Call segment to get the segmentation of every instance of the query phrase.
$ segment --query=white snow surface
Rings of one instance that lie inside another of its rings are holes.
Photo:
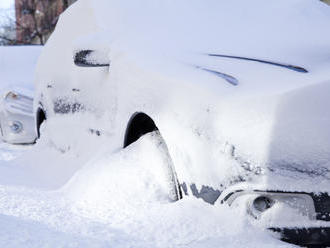
[[[76,144],[67,143],[67,147],[56,147],[51,129],[43,126],[43,137],[36,145],[26,146],[16,146],[0,143],[0,247],[16,248],[59,247],[187,247],[195,248],[220,247],[291,247],[291,245],[283,243],[249,221],[244,213],[218,204],[211,205],[191,196],[177,202],[168,202],[161,184],[161,174],[158,169],[162,162],[161,155],[155,149],[154,142],[157,142],[152,134],[146,136],[125,150],[115,149],[110,139],[94,136],[86,135],[77,127],[77,134],[68,130],[67,135],[75,136]],[[62,119],[47,123],[47,125],[65,125],[69,120]],[[16,70],[1,70],[1,74],[8,78]],[[9,48],[5,53],[10,54],[14,50]],[[12,56],[19,56],[14,51]],[[21,87],[26,86],[25,80]],[[36,50],[36,56],[40,52]]]
[[[80,4],[91,11],[96,20],[95,34],[89,35],[89,39],[98,38],[98,42],[92,44],[101,46],[110,42],[112,51],[118,49],[130,54],[130,58],[145,64],[153,69],[165,71],[167,75],[193,80],[197,76],[179,64],[206,66],[238,77],[241,86],[238,94],[242,95],[281,91],[297,88],[304,84],[309,84],[326,80],[329,75],[326,68],[329,63],[329,56],[325,51],[329,49],[330,37],[327,33],[330,16],[330,8],[319,1],[309,0],[305,1],[297,0],[273,0],[269,1],[257,0],[248,1],[242,0],[225,1],[211,0],[204,1],[198,0],[187,1],[161,0],[153,1],[149,0],[133,2],[128,0],[83,0]],[[312,74],[294,77],[294,73],[286,72],[280,74],[283,70],[265,65],[260,67],[256,75],[257,66],[253,68],[253,63],[240,62],[218,58],[207,58],[206,53],[234,55],[280,62],[306,67]],[[83,46],[89,42],[87,34],[85,38],[75,41]],[[222,90],[219,96],[228,96],[230,92]],[[273,76],[269,77],[270,70]],[[197,77],[196,82],[202,78]],[[266,79],[267,83],[261,84]]]
[[[210,205],[193,197],[186,197],[180,201],[171,204],[164,198],[155,175],[149,173],[147,167],[159,166],[157,154],[151,152],[152,136],[148,135],[126,150],[113,152],[108,147],[93,156],[70,157],[70,152],[63,154],[47,143],[46,138],[33,147],[12,147],[1,143],[0,184],[0,247],[7,247],[259,247],[291,247],[274,238],[262,228],[258,229],[245,218],[244,214],[220,205]],[[58,182],[59,171],[63,172],[61,183],[54,185],[54,181]],[[85,162],[73,171],[72,167],[79,161]],[[104,140],[102,146],[110,145]]]
[[[0,47],[0,82],[1,90],[14,88],[19,86],[21,88],[30,90],[34,90],[34,72],[36,64],[42,48],[41,46],[14,46],[12,47]]]
[[[73,103],[78,102],[86,106],[93,116],[79,121],[71,126],[92,126],[110,135],[115,133],[113,143],[117,143],[117,150],[122,143],[123,130],[133,113],[137,111],[148,113],[156,122],[168,145],[180,177],[184,182],[195,182],[198,186],[207,185],[217,188],[223,179],[235,178],[243,173],[241,165],[231,158],[226,158],[221,152],[231,145],[235,147],[236,157],[250,164],[253,171],[260,169],[269,174],[263,182],[270,189],[283,188],[283,180],[270,180],[274,177],[267,169],[276,170],[276,176],[286,177],[290,184],[285,184],[287,190],[301,189],[319,191],[321,187],[317,182],[328,183],[330,163],[330,134],[328,130],[330,119],[327,109],[330,73],[329,66],[330,36],[327,25],[330,21],[330,8],[321,2],[312,0],[274,0],[270,1],[254,0],[250,1],[240,0],[227,1],[209,0],[176,1],[170,0],[146,0],[135,2],[124,0],[80,0],[69,8],[62,16],[40,59],[37,72],[36,103],[41,102],[50,107],[56,99],[64,98]],[[78,49],[91,49],[108,52],[112,69],[88,69],[75,66],[72,62],[73,52]],[[251,57],[301,66],[307,69],[310,73],[301,73],[260,63],[231,60],[206,56],[207,52]],[[222,79],[202,70],[197,70],[196,65],[234,75],[240,82],[236,88]],[[70,143],[67,133],[54,131],[54,141],[59,148]],[[298,178],[304,181],[305,171],[317,176],[314,183],[297,185],[294,181]],[[71,94],[72,88],[80,88],[81,94]],[[52,82],[55,86],[51,91],[45,86]],[[202,164],[208,164],[209,170],[203,170]]]
[[[218,131],[224,133],[243,150],[258,150],[263,144],[263,139],[270,139],[275,148],[270,155],[281,160],[284,155],[280,148],[284,138],[290,139],[286,132],[291,132],[284,121],[276,139],[271,139],[274,121],[268,111],[275,108],[282,117],[291,114],[287,109],[291,94],[296,94],[293,106],[298,109],[308,88],[292,93],[291,90],[321,82],[310,100],[312,107],[301,110],[303,114],[314,112],[324,101],[315,101],[327,86],[329,58],[325,51],[329,51],[330,37],[327,30],[330,17],[329,9],[316,1],[287,0],[265,1],[260,0],[246,1],[222,1],[210,0],[207,5],[202,1],[175,1],[171,0],[134,2],[125,0],[80,0],[62,16],[57,31],[67,44],[71,37],[86,32],[84,39],[76,40],[66,46],[68,50],[78,46],[84,47],[87,41],[98,40],[97,48],[104,48],[104,44],[111,42],[113,55],[120,56],[117,52],[122,51],[130,55],[130,59],[150,71],[162,70],[168,77],[189,80],[193,82],[202,81],[222,97],[264,95],[248,103],[255,112],[246,112],[239,107],[247,102],[234,98],[228,101],[214,114],[223,113],[215,119],[208,116],[213,125],[220,123],[228,129]],[[92,117],[78,115],[48,120],[47,125],[42,127],[43,137],[35,146],[19,147],[0,144],[0,247],[223,247],[292,247],[273,237],[247,216],[246,212],[228,208],[218,203],[211,205],[188,195],[183,200],[173,203],[167,201],[156,168],[161,165],[160,153],[153,152],[155,142],[151,134],[124,150],[120,149],[111,138],[111,131],[100,137],[88,135],[85,129],[87,122],[106,126],[107,122],[96,122]],[[201,55],[209,52],[248,56],[287,62],[308,68],[312,73],[305,77],[260,66],[251,65],[243,68],[237,61],[237,69],[223,61],[221,66],[242,74],[240,90],[235,91],[226,84],[220,86],[217,78],[194,72],[190,65],[197,62],[217,69],[218,64]],[[22,87],[33,88],[24,74],[30,71],[23,63],[24,72],[18,74],[15,67],[9,67],[5,59],[20,57],[22,52],[3,50],[1,73],[4,79],[1,87],[19,83]],[[48,62],[49,70],[39,74],[56,72],[56,64],[73,69],[64,57],[73,55],[54,49],[57,59]],[[301,185],[291,184],[291,187],[328,187],[328,179],[317,185],[307,177],[306,182],[300,177]],[[169,101],[167,107],[174,109],[177,103],[192,116],[200,114],[188,112],[196,106],[185,106],[185,102]],[[323,122],[300,123],[296,131],[303,130],[310,124],[325,128],[328,122],[327,116]],[[195,88],[190,94],[196,94],[196,99],[205,99],[210,94]],[[295,150],[309,150],[308,144],[298,144],[288,156],[296,156]],[[241,140],[245,132],[257,133],[255,141]],[[329,138],[325,135],[311,153],[319,147],[328,147]],[[105,91],[95,97],[93,104],[103,104]],[[65,27],[62,21],[69,17],[81,22],[79,26],[73,22]],[[188,132],[180,134],[194,145],[194,138]],[[252,80],[251,76],[256,69],[261,74],[259,80]],[[54,78],[67,83],[64,71]],[[61,44],[56,37],[52,37],[49,47]],[[218,102],[202,103],[203,107],[217,106]],[[272,180],[274,188],[283,182],[278,174],[279,180]],[[201,118],[198,122],[207,131],[208,124]],[[185,90],[179,86],[172,96],[179,95]],[[316,157],[327,164],[329,160],[322,157],[327,151]],[[273,97],[264,108],[262,104],[269,95]],[[209,179],[201,173],[200,185]],[[229,168],[236,162],[223,159]],[[244,18],[246,23],[243,28],[237,16]],[[192,158],[192,167],[198,165],[198,158]],[[306,134],[309,139],[316,137],[312,131]],[[96,22],[90,22],[89,15],[95,15]],[[255,22],[255,16],[259,16],[265,22]],[[270,71],[275,74],[262,73],[261,68]],[[249,8],[249,4],[258,5],[257,9]],[[299,111],[293,121],[299,122]],[[256,119],[261,123],[252,129]],[[103,36],[107,30],[111,30],[108,37]],[[76,69],[70,75],[82,73]],[[80,16],[74,10],[81,8]],[[95,30],[95,34],[89,35],[89,30]],[[270,81],[268,85],[262,84],[266,79]],[[93,80],[94,73],[86,76]],[[259,35],[267,30],[267,36]],[[284,100],[279,108],[278,100]],[[168,31],[167,26],[176,28]],[[206,139],[205,144],[213,142]],[[324,93],[321,100],[328,96]],[[279,18],[268,18],[275,15]],[[277,75],[270,78],[266,75]]]

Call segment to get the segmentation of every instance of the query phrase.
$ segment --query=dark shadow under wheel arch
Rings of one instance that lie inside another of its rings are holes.
[[[40,128],[43,122],[47,119],[45,111],[41,108],[38,108],[36,116],[36,123],[37,133],[37,137],[40,138]]]
[[[124,148],[128,146],[136,141],[141,137],[146,134],[155,131],[159,130],[158,129],[154,122],[149,116],[144,113],[140,112],[136,112],[131,118],[128,123],[126,130],[124,142]]]

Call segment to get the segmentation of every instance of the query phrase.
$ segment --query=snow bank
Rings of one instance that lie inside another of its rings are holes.
[[[196,247],[252,247],[291,247],[290,245],[280,242],[262,229],[258,229],[247,220],[244,213],[221,205],[210,205],[193,197],[186,197],[181,201],[170,203],[162,196],[163,192],[157,172],[162,160],[154,153],[150,154],[154,146],[155,141],[152,135],[148,135],[124,151],[108,152],[104,151],[94,156],[90,161],[83,164],[72,179],[55,190],[46,190],[37,185],[31,190],[31,175],[23,170],[43,167],[48,168],[54,164],[67,163],[64,157],[70,158],[70,150],[61,156],[48,156],[55,151],[53,147],[43,141],[35,147],[30,147],[27,151],[22,150],[18,153],[13,152],[13,157],[0,161],[1,175],[14,178],[23,172],[25,181],[8,183],[1,177],[0,190],[0,245],[8,247],[110,247]],[[38,177],[33,177],[34,181],[44,181],[38,168]],[[3,145],[1,152],[11,149],[7,145]],[[67,170],[59,166],[57,170]],[[42,151],[37,156],[36,151]],[[47,173],[53,174],[54,170]]]

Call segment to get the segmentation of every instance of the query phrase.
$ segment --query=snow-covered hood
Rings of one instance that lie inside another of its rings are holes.
[[[147,0],[135,2],[124,0],[91,0],[97,21],[107,39],[113,41],[112,47],[120,46],[137,56],[143,56],[144,60],[150,56],[154,64],[163,60],[178,60],[188,62],[194,60],[190,54],[203,53],[225,54],[271,60],[306,67],[309,71],[314,72],[329,63],[328,54],[324,51],[330,51],[330,36],[328,32],[330,17],[330,8],[319,1],[309,0],[305,1],[297,0],[274,0],[270,1],[254,0],[250,1],[240,0],[227,1],[211,0],[204,1],[200,0],[187,1],[161,0],[153,1]]]

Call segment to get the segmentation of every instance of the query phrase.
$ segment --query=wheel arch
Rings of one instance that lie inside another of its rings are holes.
[[[143,112],[139,111],[133,114],[130,118],[126,127],[123,146],[124,148],[128,146],[136,141],[142,136],[145,134],[158,130],[158,128],[156,125],[154,120],[150,116]]]
[[[175,166],[172,160],[172,157],[168,149],[167,143],[162,134],[153,118],[144,112],[139,111],[141,112],[136,112],[133,114],[131,116],[126,127],[123,147],[125,148],[136,141],[141,137],[146,134],[155,131],[159,131],[159,133],[165,144],[166,148],[166,152],[167,152],[171,162],[172,171],[175,179],[176,189],[177,200],[181,199],[183,196],[180,183],[176,172]]]

